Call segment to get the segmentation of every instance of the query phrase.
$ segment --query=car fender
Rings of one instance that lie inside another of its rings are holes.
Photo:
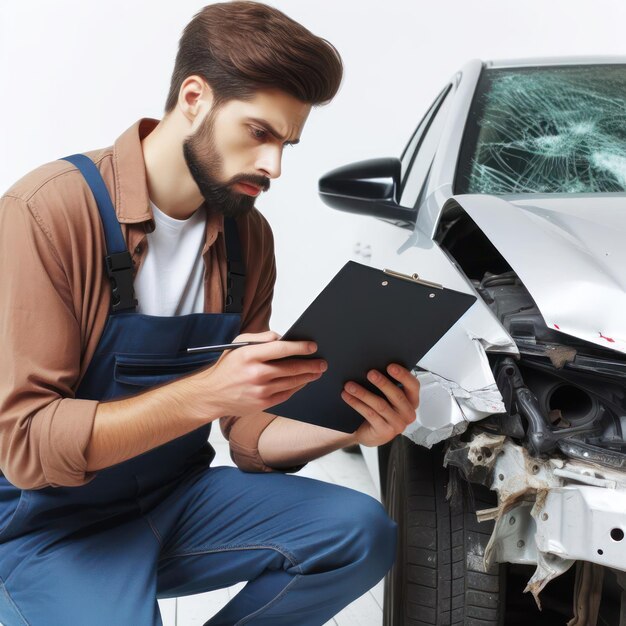
[[[626,247],[623,243],[626,233],[626,194],[527,194],[510,197],[482,195],[461,195],[451,197],[442,208],[441,217],[445,218],[450,211],[463,210],[482,231],[514,270],[535,301],[548,327],[557,331],[606,348],[626,353],[626,324],[623,312],[626,308]]]

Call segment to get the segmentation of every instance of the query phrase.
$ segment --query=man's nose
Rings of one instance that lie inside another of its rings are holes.
[[[260,154],[257,160],[256,166],[257,170],[261,172],[268,177],[272,179],[278,178],[280,176],[281,172],[282,148],[275,146],[267,146]]]

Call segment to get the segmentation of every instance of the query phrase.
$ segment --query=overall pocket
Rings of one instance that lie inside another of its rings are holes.
[[[115,354],[114,378],[116,382],[137,387],[150,387],[169,382],[177,378],[211,364],[217,360],[214,356],[207,359],[207,354],[195,355],[183,355],[179,357],[152,355],[135,355]]]

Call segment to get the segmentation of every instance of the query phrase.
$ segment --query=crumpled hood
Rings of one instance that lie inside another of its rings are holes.
[[[506,259],[532,295],[548,327],[603,347],[626,353],[626,194],[573,194],[533,195],[513,196],[461,195],[450,198],[442,213],[457,205],[467,213]]]

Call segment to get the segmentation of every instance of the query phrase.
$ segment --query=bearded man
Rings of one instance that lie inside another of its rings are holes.
[[[0,621],[3,625],[60,626],[161,625],[157,599],[192,594],[250,581],[207,625],[309,626],[322,624],[383,577],[395,556],[395,526],[374,499],[345,488],[288,474],[312,459],[351,444],[380,445],[390,440],[414,419],[419,385],[407,370],[391,363],[387,372],[370,372],[368,378],[387,397],[385,401],[355,383],[348,383],[342,397],[366,419],[352,436],[264,412],[322,375],[327,367],[311,342],[285,342],[268,330],[275,273],[272,233],[253,203],[280,174],[283,146],[297,143],[312,106],[330,102],[340,86],[343,65],[334,47],[275,9],[253,2],[232,2],[204,7],[183,30],[163,120],[141,119],[117,139],[113,147],[70,156],[38,168],[16,183],[0,200],[0,264],[3,274],[0,310],[0,468]],[[212,421],[219,419],[237,468],[211,466],[214,452],[207,440]],[[258,342],[223,354],[187,353],[187,348],[236,341]]]

